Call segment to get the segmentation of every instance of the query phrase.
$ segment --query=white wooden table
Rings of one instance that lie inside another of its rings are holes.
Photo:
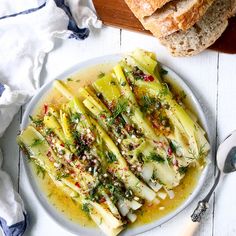
[[[197,56],[189,58],[173,58],[153,37],[108,27],[104,27],[102,31],[92,35],[84,41],[68,40],[63,41],[59,40],[56,43],[55,48],[47,57],[41,76],[41,81],[49,81],[78,62],[94,57],[109,54],[130,51],[138,47],[150,50],[156,52],[159,60],[173,69],[190,85],[203,107],[207,118],[210,129],[210,140],[212,144],[212,152],[215,153],[217,144],[231,131],[236,129],[236,55],[228,55],[207,50],[203,53]],[[25,235],[28,236],[45,236],[49,235],[64,236],[72,235],[52,220],[40,205],[33,193],[26,178],[21,161],[19,157],[19,150],[15,140],[21,121],[23,111],[21,110],[16,116],[4,135],[0,140],[0,145],[4,154],[4,163],[3,167],[10,175],[13,181],[15,188],[19,191],[25,202],[26,208],[30,218],[30,224]],[[232,236],[236,235],[236,173],[228,176],[218,190],[212,199],[209,209],[197,234],[201,236]],[[207,181],[201,193],[194,202],[172,220],[148,232],[141,234],[144,236],[159,235],[157,236],[176,236],[183,228],[185,222],[196,206],[198,200],[204,195],[211,184],[213,179],[213,171],[210,172]]]

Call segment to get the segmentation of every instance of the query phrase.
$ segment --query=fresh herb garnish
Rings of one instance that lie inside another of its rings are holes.
[[[43,124],[43,120],[39,119],[36,119],[34,118],[30,115],[29,117],[32,122],[37,126],[41,126]]]
[[[148,157],[149,160],[155,161],[159,163],[164,163],[165,162],[164,158],[160,156],[161,155],[154,153],[156,152],[151,152]]]
[[[67,78],[67,81],[72,81],[72,78]]]
[[[34,139],[33,143],[29,146],[32,147],[42,144],[41,143],[45,140],[39,139]]]
[[[129,103],[125,100],[121,101],[118,101],[118,102],[114,110],[109,122],[111,124],[113,124],[115,119],[122,113],[125,111],[126,111],[128,104]]]
[[[61,172],[57,174],[56,179],[57,180],[61,180],[62,178],[66,178],[70,176],[68,173],[65,173]]]
[[[45,131],[46,136],[47,135],[50,135],[54,132],[53,131],[51,128],[47,128]]]
[[[147,95],[143,95],[145,96],[142,96],[140,102],[141,100],[141,111],[145,113],[147,113],[148,110],[156,103],[156,99],[148,96]]]
[[[170,142],[170,147],[173,152],[176,153],[177,148],[176,147],[173,142]]]
[[[39,177],[41,174],[41,176],[44,180],[46,172],[45,169],[40,166],[36,164],[36,169],[37,167],[36,173]]]
[[[159,93],[157,94],[161,97],[166,96],[168,94],[169,90],[168,85],[165,83],[163,83],[163,87]]]
[[[111,86],[112,85],[116,85],[116,82],[112,80],[113,81],[110,81]]]
[[[182,91],[179,93],[180,100],[183,101],[185,99],[186,99],[187,96],[184,90],[180,90]]]
[[[107,152],[107,155],[108,163],[112,163],[116,161],[117,161],[117,159],[115,155],[111,152]]]
[[[49,197],[50,199],[53,194],[53,192],[51,192],[47,195],[48,199]]]
[[[76,148],[76,153],[74,153],[78,156],[79,156],[84,153],[84,151],[89,149],[89,146],[84,142],[86,141],[83,141],[80,135],[77,131],[73,131],[75,132],[72,132],[72,135],[75,141],[75,145],[79,148]]]
[[[98,76],[98,78],[102,78],[106,75],[105,74],[104,72],[100,72]]]
[[[187,172],[188,168],[187,166],[185,167],[183,166],[178,169],[178,170],[181,175],[185,174]]]
[[[168,73],[168,71],[162,68],[160,70],[160,74],[163,75],[169,74]]]
[[[71,198],[72,202],[76,205],[77,205],[77,201],[72,197]]]
[[[82,210],[87,213],[89,213],[90,209],[89,208],[89,204],[88,203],[84,203],[82,206]]]
[[[118,180],[115,180],[115,182],[111,184],[111,183],[106,184],[105,186],[108,190],[109,189],[110,192],[112,196],[112,200],[114,204],[115,203],[120,199],[123,199],[124,197],[124,192],[121,186],[119,185],[121,184],[115,185],[115,183],[120,183],[116,181]]]
[[[81,114],[79,113],[73,113],[71,116],[71,122],[74,123],[79,123],[81,118]]]

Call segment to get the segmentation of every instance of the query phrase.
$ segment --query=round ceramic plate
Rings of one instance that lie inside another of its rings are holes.
[[[48,213],[55,221],[68,230],[77,235],[85,236],[86,235],[104,235],[98,228],[86,228],[82,226],[71,221],[63,215],[54,207],[49,203],[47,198],[38,185],[36,178],[31,169],[28,163],[24,157],[24,165],[28,179],[34,192],[41,204]],[[134,228],[123,231],[120,235],[127,236],[135,235],[149,230],[162,224],[172,218],[185,208],[186,206],[190,204],[199,192],[202,187],[206,177],[208,169],[208,166],[206,166],[202,173],[194,190],[192,194],[176,209],[172,212],[160,219],[148,224]],[[168,71],[168,74],[171,79],[170,83],[174,83],[183,90],[184,90],[192,107],[193,111],[197,114],[200,123],[207,132],[208,134],[207,122],[201,107],[199,103],[191,90],[179,76],[169,68],[163,65],[163,68]],[[70,69],[66,71],[56,78],[57,80],[61,80],[65,79],[78,72],[85,69],[99,64],[114,63],[118,62],[122,57],[122,55],[110,55],[92,59],[78,64],[74,66]],[[53,80],[48,83],[44,85],[32,99],[28,105],[23,117],[22,128],[23,129],[28,125],[29,121],[29,117],[33,112],[36,106],[40,100],[52,87]]]

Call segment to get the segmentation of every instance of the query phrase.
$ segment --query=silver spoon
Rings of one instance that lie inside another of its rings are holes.
[[[209,192],[203,200],[199,201],[197,206],[192,215],[191,214],[191,219],[190,221],[185,228],[184,232],[183,232],[179,235],[184,236],[192,236],[195,232],[199,225],[203,215],[208,208],[209,206],[209,201],[215,189],[219,183],[223,178],[224,175],[236,171],[236,131],[233,131],[219,146],[217,151],[216,158],[217,165],[216,167],[216,171],[217,171],[214,183],[212,187]]]

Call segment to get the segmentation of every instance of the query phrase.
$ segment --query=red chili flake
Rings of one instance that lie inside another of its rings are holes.
[[[122,169],[125,171],[128,171],[128,167],[126,167]]]
[[[179,166],[178,161],[177,159],[173,159],[173,165],[177,167]]]
[[[51,162],[54,162],[54,158],[50,156],[48,157]]]
[[[105,119],[106,118],[105,114],[101,114],[100,117],[100,118]]]
[[[59,145],[63,147],[64,147],[66,146],[62,143],[62,144]]]
[[[158,147],[162,148],[163,147],[163,143],[162,142],[153,140],[154,143],[157,144]]]
[[[130,131],[132,130],[132,126],[128,124],[125,125],[125,130],[129,132]]]
[[[51,151],[49,150],[46,155],[49,157],[51,156]]]
[[[99,203],[104,203],[106,200],[103,196],[99,201]]]
[[[144,77],[144,81],[149,82],[150,82],[154,81],[154,77],[150,75],[144,75],[143,79]]]
[[[168,149],[168,154],[170,157],[173,153],[172,149],[171,148],[170,146]]]
[[[79,168],[82,166],[79,164],[77,164],[76,167]]]
[[[153,120],[152,122],[154,127],[158,129],[160,126],[156,120]]]
[[[115,101],[114,100],[108,104],[108,106],[109,110],[113,110],[115,106]]]
[[[46,104],[44,104],[44,114],[46,114],[48,110],[48,105]]]
[[[81,187],[78,181],[77,183],[76,181],[75,186],[77,186],[79,189]]]

